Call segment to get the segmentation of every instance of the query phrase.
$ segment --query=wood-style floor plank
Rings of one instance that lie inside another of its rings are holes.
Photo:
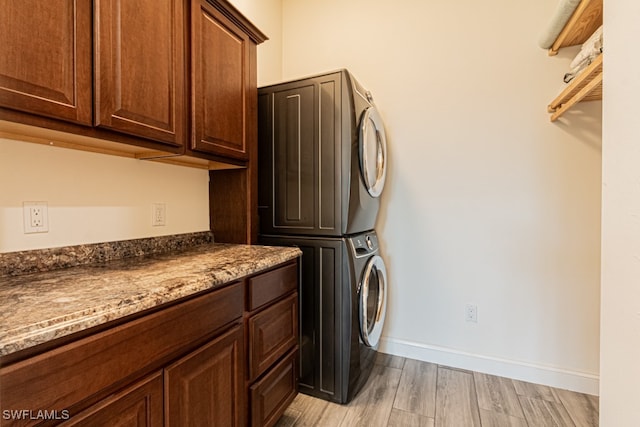
[[[395,356],[378,356],[369,380],[353,401],[346,405],[340,405],[299,393],[275,427],[302,427],[306,426],[329,427],[375,426],[386,427],[475,427],[547,427],[598,427],[598,401],[597,397],[465,370],[436,365]],[[435,416],[425,416],[423,412],[434,413],[430,410],[424,411],[423,401],[435,400]],[[408,408],[400,409],[397,405]]]
[[[277,427],[291,427],[295,426],[297,421],[302,414],[301,412],[288,408],[275,425]]]
[[[331,403],[326,401],[302,394],[298,394],[294,400],[277,423],[275,427],[306,426],[324,426],[331,425],[324,423],[326,419],[334,415],[330,407]]]
[[[400,380],[393,407],[406,412],[410,412],[435,419],[436,386],[438,366],[431,363],[414,360],[406,360],[404,366]]]
[[[347,406],[349,408],[340,426],[345,427],[354,427],[358,426],[365,427],[386,427],[389,420],[395,395],[400,379],[402,370],[381,365],[375,365],[365,386],[360,392]]]
[[[453,370],[440,367],[439,366],[437,380],[436,412],[435,423],[439,427],[480,427],[479,411],[474,383],[473,379],[473,375],[457,370]]]
[[[503,413],[494,412],[492,411],[480,408],[480,415],[482,427],[528,427],[527,421],[523,418],[511,416]]]
[[[378,352],[376,356],[375,363],[392,368],[403,369],[404,365],[406,359],[404,357],[392,355],[387,354]]]
[[[574,427],[575,425],[565,408],[561,403],[545,400],[520,396],[519,399],[526,419],[530,427]]]
[[[391,413],[387,427],[435,427],[435,419],[427,417],[417,414],[396,409],[392,409]]]
[[[585,427],[594,427],[599,425],[599,401],[598,397],[585,394],[568,391],[566,390],[556,389],[556,393],[572,419],[576,426]]]
[[[474,377],[478,399],[479,408],[494,412],[525,419],[512,381],[509,379],[492,375],[475,372]]]
[[[531,398],[539,399],[554,402],[561,402],[557,396],[552,388],[544,385],[535,384],[527,382],[516,380],[512,380],[517,394],[521,396],[525,396]]]

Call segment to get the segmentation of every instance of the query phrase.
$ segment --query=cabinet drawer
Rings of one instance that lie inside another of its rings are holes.
[[[271,426],[275,424],[295,397],[297,393],[298,374],[297,363],[298,348],[296,347],[289,355],[277,365],[263,378],[251,387],[250,391],[251,405],[251,426]]]
[[[251,317],[248,322],[249,328],[249,371],[250,381],[254,380],[264,372],[277,360],[297,344],[298,332],[298,319],[297,292],[284,300],[270,307]]]
[[[249,279],[248,290],[248,310],[252,311],[296,289],[298,281],[298,268],[296,262],[254,277]]]
[[[0,395],[3,410],[19,409],[71,411],[70,415],[75,416],[74,411],[83,407],[80,403],[88,396],[104,392],[134,377],[149,372],[190,349],[222,327],[241,318],[243,311],[243,288],[240,282],[139,318],[118,326],[0,369],[1,384]],[[6,425],[1,419],[0,424]]]

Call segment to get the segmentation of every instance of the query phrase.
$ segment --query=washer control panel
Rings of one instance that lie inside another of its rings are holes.
[[[370,232],[368,233],[360,234],[349,238],[351,246],[355,253],[358,257],[362,256],[369,255],[377,251],[378,247],[378,241],[377,236],[375,232]]]

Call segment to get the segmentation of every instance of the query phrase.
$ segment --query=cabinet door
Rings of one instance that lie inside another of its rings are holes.
[[[247,134],[247,124],[249,103],[250,69],[250,54],[252,43],[247,35],[205,0],[192,0],[191,17],[192,75],[191,89],[192,103],[192,127],[191,148],[196,151],[243,160],[248,159]]]
[[[0,5],[0,82],[0,106],[91,126],[92,120],[91,6],[91,2],[83,0],[61,0],[53,2],[37,0],[1,0]]]
[[[184,357],[165,369],[165,426],[244,426],[243,413],[244,409],[243,328],[239,325],[223,335]]]
[[[107,128],[176,146],[183,145],[185,138],[185,114],[184,3],[179,0],[156,1],[152,0],[95,0],[95,98],[96,126]]]
[[[162,376],[159,372],[110,397],[77,415],[67,422],[61,425],[65,427],[102,427],[118,426],[137,427],[150,427],[162,425],[163,415],[163,399]]]

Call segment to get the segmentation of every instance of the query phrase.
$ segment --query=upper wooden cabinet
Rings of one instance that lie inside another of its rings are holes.
[[[247,116],[249,77],[249,69],[251,65],[250,48],[251,42],[249,36],[220,12],[204,0],[191,0],[191,56],[192,78],[191,86],[192,108],[192,150],[245,160],[248,158],[247,143]]]
[[[82,0],[63,0],[52,2],[36,0],[25,0],[15,1],[3,0],[0,4],[0,59],[0,106],[81,124],[92,125],[92,93],[91,2]]]
[[[257,91],[256,46],[267,38],[226,0],[61,0],[54,2],[31,0],[0,0],[0,122],[0,135],[47,144],[210,169],[249,166],[257,141]]]
[[[186,137],[184,29],[184,0],[168,0],[159,2],[154,0],[95,0],[94,38],[95,48],[95,125],[122,132],[174,145],[183,145]]]

